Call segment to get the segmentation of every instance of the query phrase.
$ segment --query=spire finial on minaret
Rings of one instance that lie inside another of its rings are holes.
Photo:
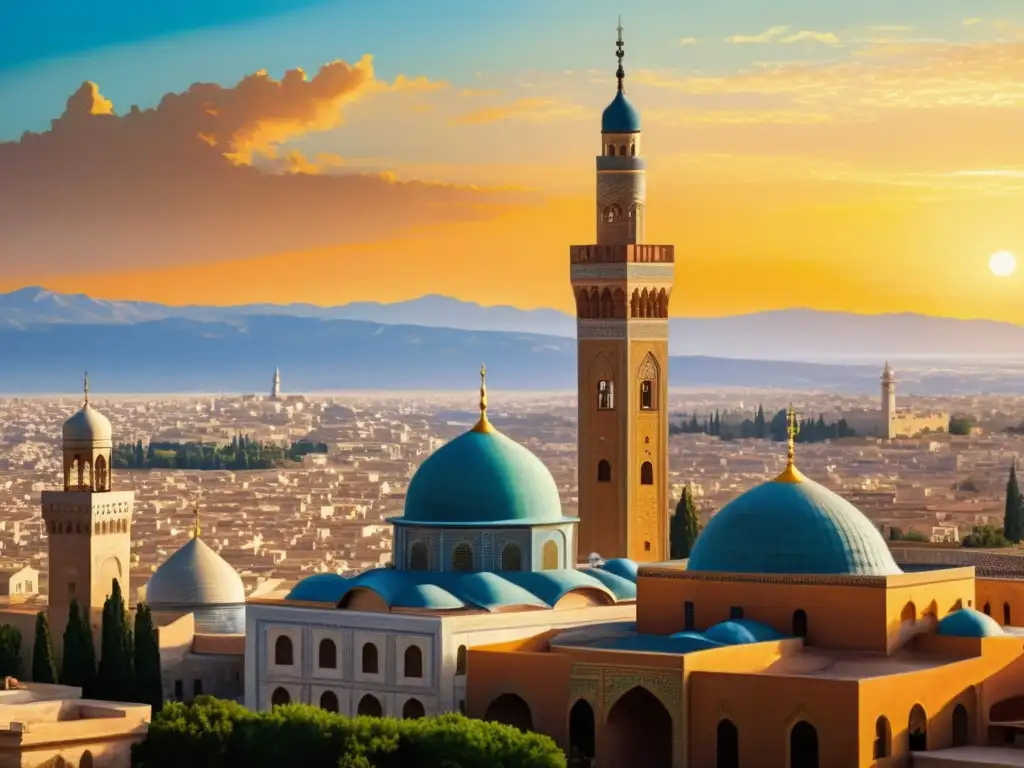
[[[201,496],[198,492],[193,498],[194,533],[194,538],[200,538],[200,500]]]
[[[89,405],[89,377],[87,368],[84,373],[84,400],[83,407]]]
[[[787,465],[783,472],[776,478],[774,482],[796,483],[803,482],[805,478],[795,467],[795,447],[796,439],[800,432],[800,428],[795,409],[791,403],[786,412],[787,421],[786,425],[787,445]]]
[[[616,56],[618,60],[618,67],[616,72],[616,76],[618,81],[618,91],[624,93],[624,82],[625,74],[623,66],[624,51],[623,28],[620,14],[617,29],[618,35],[616,45]]]
[[[493,431],[493,428],[488,419],[486,411],[488,406],[486,384],[486,368],[484,364],[481,364],[480,373],[480,398],[479,402],[480,412],[480,417],[472,431],[484,433]]]

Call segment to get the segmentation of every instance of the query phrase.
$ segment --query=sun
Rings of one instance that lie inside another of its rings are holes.
[[[1013,274],[1017,266],[1017,261],[1013,254],[1007,251],[998,251],[991,256],[988,263],[988,266],[992,274],[998,277],[1007,277]]]

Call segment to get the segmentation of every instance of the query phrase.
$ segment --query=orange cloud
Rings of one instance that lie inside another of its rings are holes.
[[[258,71],[231,87],[199,82],[180,93],[167,93],[155,108],[116,114],[95,83],[84,83],[68,100],[65,112],[43,133],[27,133],[18,141],[0,144],[0,258],[10,279],[86,269],[95,272],[132,266],[231,259],[266,253],[370,241],[442,222],[475,221],[494,215],[493,206],[522,202],[522,195],[369,175],[339,173],[343,152],[325,151],[310,157],[283,143],[342,125],[350,107],[382,89],[400,94],[443,89],[447,84],[400,76],[391,84],[376,81],[370,56],[354,64],[338,61],[323,66],[312,78],[295,68],[278,80]]]
[[[457,116],[451,121],[451,125],[478,125],[513,119],[541,122],[563,118],[576,118],[585,116],[589,113],[580,106],[551,98],[528,97],[519,99],[507,105],[476,110]]]

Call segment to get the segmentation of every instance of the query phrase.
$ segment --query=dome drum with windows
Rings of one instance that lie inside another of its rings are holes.
[[[441,447],[423,462],[409,484],[403,515],[390,519],[394,526],[393,567],[372,569],[349,578],[328,572],[303,579],[288,596],[290,600],[333,603],[342,607],[376,605],[388,610],[479,610],[496,611],[512,606],[550,608],[572,592],[597,605],[636,599],[636,565],[628,560],[611,560],[599,567],[575,568],[577,518],[563,515],[557,484],[543,463],[526,448],[495,429],[487,414],[486,370],[481,367],[480,418],[472,428]]]

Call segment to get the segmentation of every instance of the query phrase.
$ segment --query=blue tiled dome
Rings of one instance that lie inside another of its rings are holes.
[[[341,596],[348,588],[348,581],[345,577],[335,573],[319,573],[307,577],[298,582],[287,595],[286,600],[337,603]]]
[[[873,576],[902,574],[879,531],[857,508],[838,495],[794,471],[787,482],[785,473],[778,479],[758,486],[743,494],[722,508],[699,535],[687,564],[687,570],[701,572],[787,574],[839,574]]]
[[[400,524],[461,526],[526,525],[574,522],[578,519],[563,517],[557,486],[546,466],[529,450],[492,428],[488,431],[468,431],[443,446],[424,461],[414,476],[407,491],[404,515],[392,521]]]
[[[602,133],[628,133],[639,132],[641,128],[640,114],[627,99],[622,91],[618,91],[614,99],[603,112],[602,119]]]
[[[758,622],[742,619],[734,619],[714,625],[704,633],[705,638],[727,645],[734,645],[768,641],[781,639],[781,635],[772,628]]]
[[[1001,636],[1006,633],[994,618],[976,610],[967,608],[955,611],[949,614],[938,622],[937,631],[939,635],[977,638]]]
[[[638,576],[638,564],[634,561],[627,558],[613,558],[604,562],[600,567],[603,570],[635,583]]]

